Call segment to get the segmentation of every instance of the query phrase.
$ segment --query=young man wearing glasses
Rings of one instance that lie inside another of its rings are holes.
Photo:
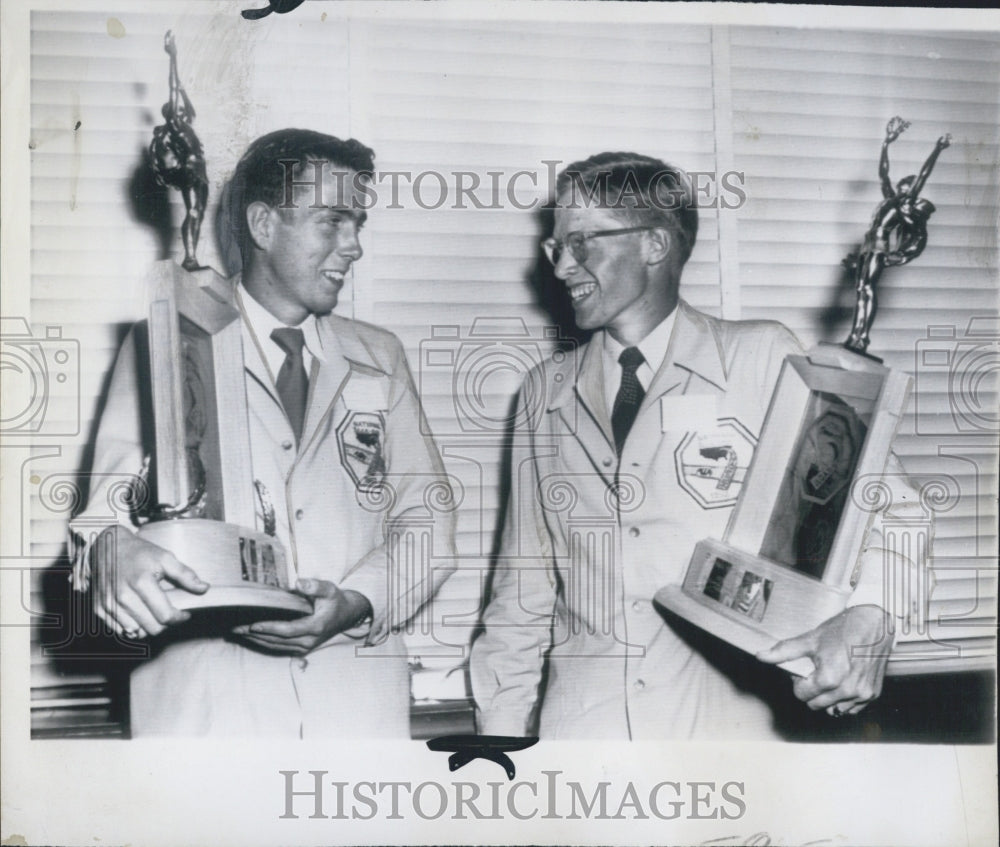
[[[630,153],[603,153],[567,167],[557,181],[554,234],[542,246],[571,299],[578,327],[595,333],[577,356],[546,363],[540,379],[526,380],[516,420],[526,422],[514,436],[511,495],[483,633],[473,646],[471,671],[481,733],[493,735],[593,738],[771,738],[777,734],[767,688],[781,687],[775,672],[679,623],[666,623],[651,602],[657,589],[681,581],[696,541],[721,537],[753,452],[783,360],[801,349],[793,335],[776,321],[723,322],[698,311],[679,298],[680,275],[695,243],[698,221],[693,189],[687,175],[659,160]],[[774,646],[758,657],[772,664],[808,655],[817,671],[794,682],[794,695],[810,707],[837,716],[859,712],[880,693],[887,655],[887,614],[880,608],[883,555],[873,530],[863,579],[846,611],[812,631]],[[706,498],[686,477],[712,471],[713,462],[732,465]],[[863,655],[851,655],[852,645],[875,645]],[[545,396],[530,396],[530,386],[543,384]]]

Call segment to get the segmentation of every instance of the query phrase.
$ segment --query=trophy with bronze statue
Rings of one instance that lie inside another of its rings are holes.
[[[950,145],[950,134],[941,137],[920,171],[893,184],[889,177],[889,146],[910,124],[895,116],[887,124],[879,167],[882,195],[861,248],[843,261],[855,280],[856,300],[851,331],[843,345],[823,343],[805,354],[786,357],[747,477],[722,539],[705,539],[697,544],[682,584],[665,587],[655,594],[657,604],[747,652],[756,653],[779,641],[805,632],[843,611],[858,579],[862,551],[874,514],[850,496],[857,480],[882,476],[910,392],[910,375],[887,367],[867,353],[876,307],[876,287],[885,268],[906,264],[919,256],[927,243],[927,222],[935,207],[919,195],[940,153]],[[804,675],[813,672],[809,658],[782,664],[787,670]]]
[[[202,145],[191,125],[196,113],[178,77],[176,41],[168,30],[164,45],[170,59],[170,99],[161,110],[166,122],[155,128],[149,152],[153,170],[161,184],[179,190],[186,209],[181,231],[185,256],[181,267],[169,260],[157,263],[150,276],[149,347],[149,380],[155,437],[153,453],[146,457],[143,471],[150,502],[137,515],[140,537],[168,550],[212,586],[201,595],[163,585],[174,606],[183,610],[205,609],[241,622],[309,614],[312,604],[288,589],[295,566],[275,532],[276,520],[269,492],[253,478],[240,313],[233,307],[229,281],[197,261],[196,252],[208,196],[208,181]]]

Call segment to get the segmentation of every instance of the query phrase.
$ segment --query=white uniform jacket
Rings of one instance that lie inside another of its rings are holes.
[[[328,580],[366,595],[374,609],[371,629],[355,638],[340,633],[302,659],[268,655],[227,637],[153,639],[153,657],[133,671],[131,685],[132,734],[340,736],[408,737],[410,693],[406,650],[398,630],[435,591],[454,567],[454,517],[447,480],[437,449],[429,435],[401,344],[390,332],[331,314],[316,323],[324,356],[313,360],[307,413],[299,450],[268,370],[255,345],[243,344],[253,473],[273,501],[278,537],[295,556],[298,577]],[[148,424],[141,416],[136,350],[144,345],[141,323],[130,333],[119,353],[98,433],[88,508],[71,523],[83,548],[110,519],[130,525],[123,510],[109,509],[114,487],[138,471],[149,448]],[[433,571],[390,567],[393,528],[426,524],[432,523]],[[354,416],[381,428],[381,462],[366,467],[362,450],[344,450]],[[375,495],[359,490],[358,482],[369,471],[386,484]],[[86,583],[85,550],[75,576],[78,587]],[[258,505],[257,529],[263,531],[262,507]]]
[[[802,351],[793,335],[778,322],[725,322],[700,313],[681,301],[665,359],[654,376],[618,462],[608,413],[600,336],[560,362],[550,361],[524,383],[518,420],[526,421],[514,437],[510,502],[482,636],[473,645],[471,672],[482,733],[520,736],[533,731],[535,702],[541,697],[538,733],[544,738],[775,738],[771,708],[719,666],[713,647],[666,623],[651,601],[658,588],[681,582],[697,541],[722,537],[748,467],[785,355]],[[877,523],[869,535],[865,572],[850,602],[881,604],[882,556]],[[698,446],[715,441],[736,452],[736,468],[727,487],[703,478]]]

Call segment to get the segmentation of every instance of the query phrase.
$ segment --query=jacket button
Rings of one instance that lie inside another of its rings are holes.
[[[613,461],[612,458],[608,457],[602,461],[603,466],[607,468],[609,468],[613,465]]]
[[[298,520],[302,520],[304,517],[304,510],[302,509],[297,509],[295,513],[295,518]]]
[[[281,445],[284,450],[288,451],[293,448],[293,443],[289,440],[284,440]]]
[[[643,690],[645,688],[646,684],[644,680],[640,678],[635,681],[634,685],[635,689],[639,690]]]
[[[632,603],[632,607],[633,611],[639,612],[643,611],[647,608],[642,601],[637,600]]]
[[[629,535],[634,538],[640,536],[640,531],[638,527],[633,526],[629,530]]]
[[[299,669],[303,671],[307,668],[308,664],[308,659],[304,657],[299,657],[296,659],[296,663]]]

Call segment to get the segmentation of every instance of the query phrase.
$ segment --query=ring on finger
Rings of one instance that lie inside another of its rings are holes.
[[[830,716],[835,718],[839,718],[844,716],[845,712],[838,703],[837,705],[831,707],[829,711]]]

